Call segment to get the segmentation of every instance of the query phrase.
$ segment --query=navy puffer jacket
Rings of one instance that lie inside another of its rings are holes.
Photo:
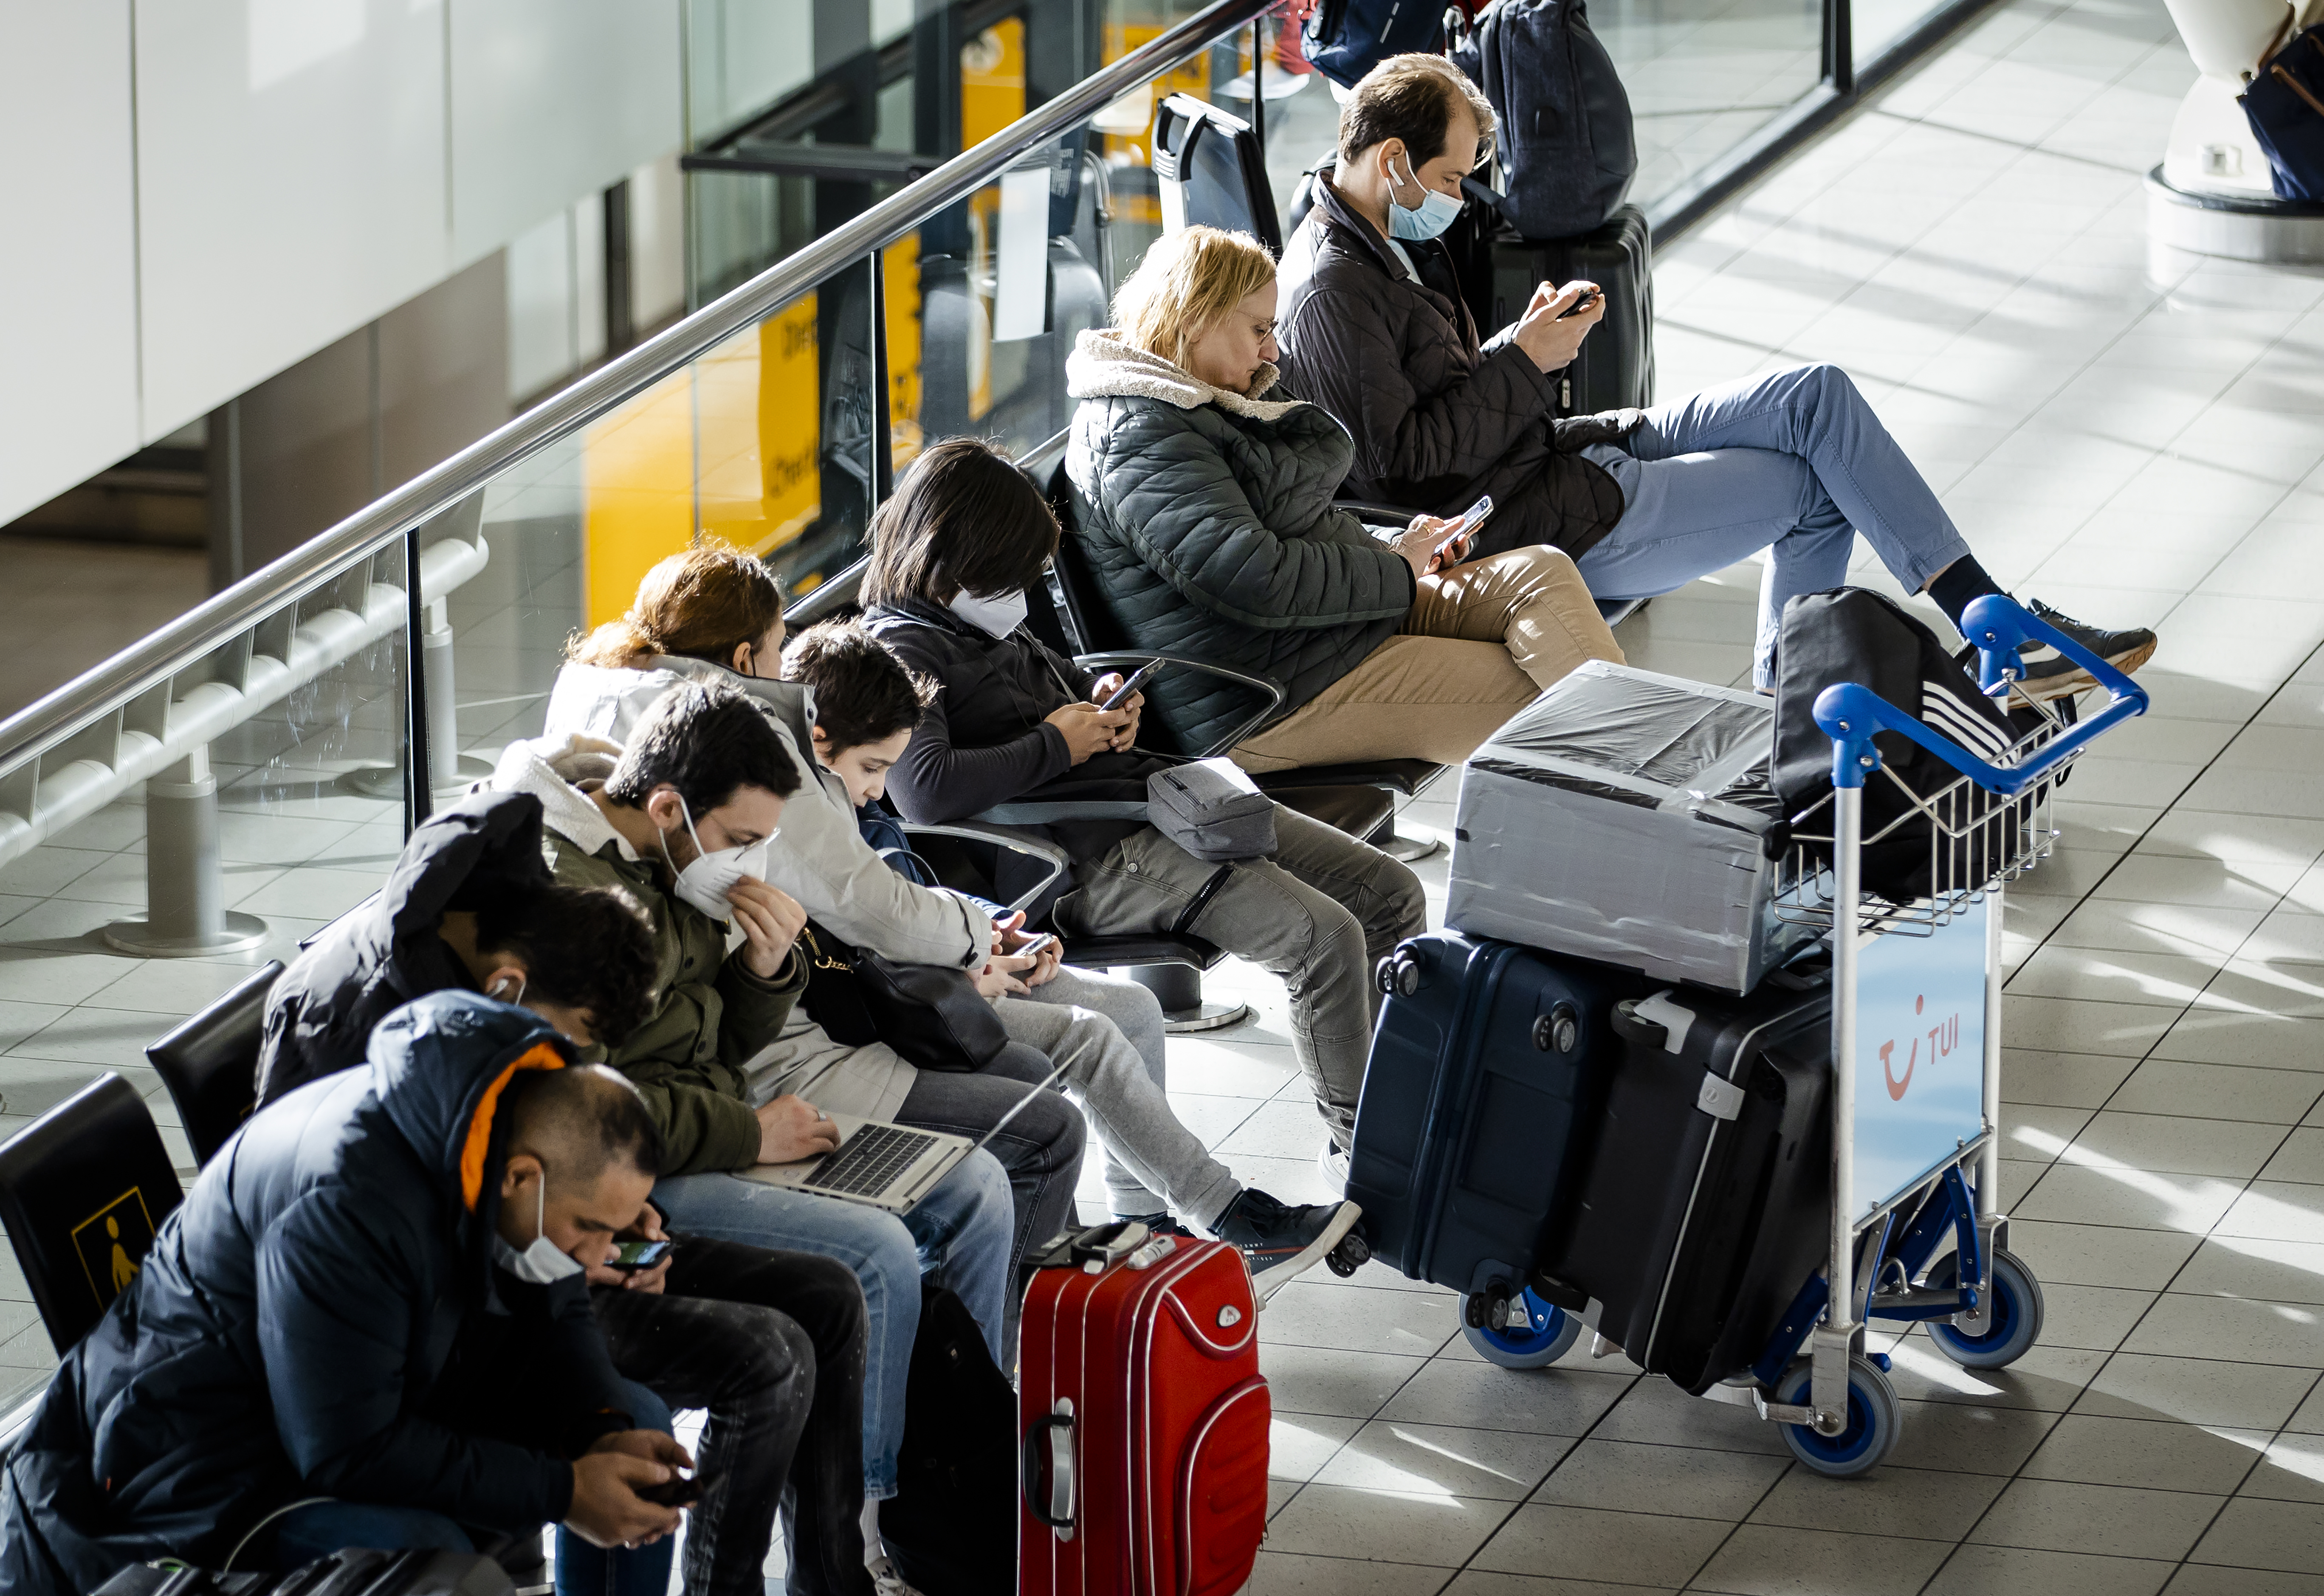
[[[1287,694],[1277,719],[1305,705],[1398,629],[1417,592],[1410,564],[1332,502],[1354,457],[1347,431],[1321,408],[1220,390],[1108,332],[1084,332],[1068,363],[1069,391],[1082,400],[1072,425],[1065,467],[1079,500],[1074,536],[1115,635],[1101,647],[1130,647],[1198,657],[1280,681]],[[1165,671],[1148,688],[1149,726],[1157,719],[1184,753],[1204,752],[1266,702],[1259,693],[1194,671]]]
[[[571,1457],[630,1420],[581,1277],[540,1289],[493,1269],[489,1254],[506,1133],[493,1111],[517,1069],[563,1066],[567,1046],[537,1016],[467,992],[443,991],[394,1011],[373,1035],[368,1066],[312,1083],[254,1115],[204,1169],[184,1203],[164,1223],[136,1279],[58,1369],[26,1435],[8,1458],[0,1505],[0,1591],[85,1593],[132,1562],[172,1556],[215,1569],[267,1513],[309,1496],[433,1509],[490,1530],[515,1530],[564,1518],[571,1499]],[[539,1448],[480,1434],[487,1424],[540,1442]]]

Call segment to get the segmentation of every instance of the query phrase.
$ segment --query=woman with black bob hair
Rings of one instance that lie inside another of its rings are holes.
[[[1057,547],[1061,529],[1039,491],[1010,460],[979,440],[953,438],[927,449],[873,519],[873,552],[862,591],[867,626],[912,668],[936,681],[940,693],[889,776],[888,792],[908,820],[934,824],[1019,802],[1143,801],[1148,775],[1169,761],[1135,748],[1143,694],[1110,711],[1099,706],[1120,684],[1118,674],[1092,675],[1040,643],[1025,628],[1026,592]],[[1140,820],[1066,821],[1038,828],[1074,861],[1051,921],[1065,937],[1182,931],[1211,942],[1275,972],[1289,989],[1294,1047],[1330,1133],[1323,1161],[1342,1180],[1376,1005],[1371,963],[1425,926],[1422,885],[1403,864],[1331,827],[1277,806],[1274,855],[1222,865],[1199,860]]]

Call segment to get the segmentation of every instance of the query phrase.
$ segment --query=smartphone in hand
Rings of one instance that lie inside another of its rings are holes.
[[[621,1271],[636,1271],[654,1268],[669,1258],[674,1243],[667,1239],[618,1243],[614,1255],[607,1261],[606,1267]]]
[[[1139,691],[1143,684],[1164,668],[1167,663],[1158,659],[1145,664],[1126,679],[1100,706],[1102,710],[1110,711],[1122,707],[1132,694]]]
[[[1009,957],[1038,956],[1057,943],[1058,938],[1053,933],[1039,933],[1029,938],[1024,942],[1010,951]]]
[[[1560,313],[1556,319],[1566,319],[1587,310],[1603,297],[1600,290],[1594,286],[1588,289],[1571,306]]]
[[[698,1470],[690,1474],[674,1474],[672,1479],[661,1484],[636,1488],[635,1494],[641,1500],[666,1507],[687,1507],[697,1502],[706,1484],[706,1476]]]
[[[1490,495],[1483,495],[1459,518],[1434,550],[1436,559],[1451,559],[1452,548],[1471,536],[1493,512],[1494,502]]]

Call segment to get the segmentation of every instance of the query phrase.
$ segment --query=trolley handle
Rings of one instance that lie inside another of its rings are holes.
[[[2016,797],[2114,725],[2146,711],[2149,695],[2122,673],[2002,595],[1988,595],[1971,602],[1962,619],[1966,634],[1979,648],[1985,691],[1996,696],[2006,690],[2006,665],[2021,641],[2048,642],[2088,670],[2111,695],[2107,706],[2041,746],[2024,764],[2001,767],[1985,762],[1858,683],[1839,683],[1822,690],[1812,707],[1816,723],[1834,742],[1833,786],[1858,788],[1880,760],[1872,738],[1877,730],[1894,731],[1925,748],[1982,787],[2006,797]]]

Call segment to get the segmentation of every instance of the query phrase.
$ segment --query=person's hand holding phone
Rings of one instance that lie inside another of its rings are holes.
[[[1070,762],[1078,766],[1098,753],[1110,751],[1117,746],[1116,739],[1125,726],[1134,729],[1137,716],[1134,710],[1104,711],[1095,702],[1084,702],[1062,706],[1045,718],[1046,722],[1057,728],[1066,741]],[[1107,679],[1100,679],[1096,691],[1108,692]]]
[[[1021,995],[1029,989],[1023,977],[1039,963],[1039,954],[995,955],[972,978],[979,993],[989,1001],[1004,995]]]
[[[995,922],[993,951],[997,954],[1035,954],[1037,962],[1019,977],[1028,987],[1039,986],[1056,977],[1062,966],[1062,945],[1057,937],[1049,933],[1034,934],[1023,931],[1025,915],[1021,909]]]
[[[1142,690],[1134,690],[1117,702],[1116,699],[1127,679],[1119,672],[1111,672],[1099,678],[1092,689],[1098,703],[1111,712],[1127,714],[1128,720],[1111,745],[1112,751],[1126,749],[1135,742],[1145,697]],[[1137,674],[1141,676],[1149,674],[1153,666]]]
[[[619,1269],[605,1265],[591,1265],[585,1273],[590,1285],[612,1287],[652,1294],[662,1294],[673,1253],[666,1253],[659,1261],[643,1269]],[[637,1220],[628,1228],[615,1234],[616,1243],[637,1242],[669,1242],[659,1213],[650,1202],[644,1205]]]
[[[1457,554],[1450,560],[1443,558],[1440,546],[1458,523],[1453,519],[1421,515],[1416,518],[1393,546],[1406,560],[1417,578],[1434,573],[1444,564],[1457,563]]]
[[[1606,299],[1596,284],[1578,280],[1554,289],[1546,283],[1538,284],[1512,338],[1545,374],[1570,365],[1590,331],[1603,317]]]
[[[590,1544],[604,1548],[649,1545],[677,1530],[682,1519],[681,1509],[644,1500],[638,1491],[666,1486],[678,1477],[677,1470],[693,1467],[693,1457],[673,1437],[651,1430],[632,1430],[602,1436],[572,1467],[572,1497],[564,1523]]]

